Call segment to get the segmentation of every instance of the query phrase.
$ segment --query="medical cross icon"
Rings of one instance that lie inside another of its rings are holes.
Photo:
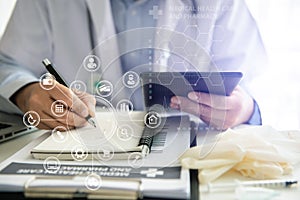
[[[156,6],[153,6],[152,10],[149,10],[149,15],[152,15],[153,19],[157,20],[159,16],[163,15],[163,11],[158,8],[160,7]]]
[[[142,170],[140,173],[140,174],[145,175],[147,176],[145,177],[154,178],[158,175],[162,176],[164,173],[164,171],[158,171],[158,169],[156,168],[150,168],[147,170]]]

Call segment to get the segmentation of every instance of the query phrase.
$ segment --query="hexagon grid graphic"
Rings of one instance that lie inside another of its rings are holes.
[[[97,81],[104,80],[108,80],[112,83],[114,90],[110,96],[104,99],[110,102],[112,107],[111,112],[116,112],[115,107],[120,100],[125,99],[133,99],[134,107],[136,102],[135,98],[143,99],[142,93],[138,91],[147,87],[151,88],[153,84],[158,84],[171,89],[174,79],[181,79],[187,84],[183,87],[192,89],[192,85],[185,80],[184,74],[191,72],[200,72],[219,71],[212,61],[208,52],[196,41],[192,38],[188,36],[183,32],[178,32],[168,28],[155,28],[149,27],[129,30],[112,36],[98,44],[92,52],[96,54],[101,60],[101,67],[98,72],[89,72],[93,78],[93,80],[89,80],[87,91],[92,93],[93,95],[98,96],[93,87]],[[159,75],[155,78],[141,81],[139,86],[135,88],[127,88],[124,86],[122,78],[123,74],[120,69],[122,56],[126,56],[138,51],[149,52],[146,58],[150,58],[146,62],[132,67],[130,70],[140,74],[146,72],[172,72],[172,78],[165,79],[161,80],[161,75]],[[140,42],[133,43],[127,47],[119,47],[118,51],[112,48],[111,46],[121,40],[130,39],[134,42],[136,37],[142,35],[144,39]],[[87,73],[83,65],[77,70],[76,80],[85,80],[85,77],[80,77]],[[200,34],[196,27],[192,26],[187,31],[196,31],[196,34]],[[153,98],[153,95],[161,95],[159,94],[148,95],[149,99]],[[196,78],[194,85],[199,81]],[[205,83],[210,79],[204,79]],[[210,134],[209,128],[206,134]]]

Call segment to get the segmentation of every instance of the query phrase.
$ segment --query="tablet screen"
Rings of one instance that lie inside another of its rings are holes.
[[[230,95],[233,90],[237,85],[242,77],[242,72],[146,72],[140,74],[145,102],[146,107],[149,107],[158,104],[166,106],[170,105],[170,100],[172,96],[187,96],[189,92],[195,91],[196,92],[202,92],[220,95]]]

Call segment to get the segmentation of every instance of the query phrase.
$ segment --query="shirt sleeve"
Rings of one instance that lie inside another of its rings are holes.
[[[15,113],[20,114],[21,112],[15,104],[10,101],[10,97],[21,88],[30,83],[39,81],[39,77],[44,71],[41,65],[41,60],[51,54],[51,41],[49,29],[49,23],[46,18],[47,14],[44,1],[37,1],[29,0],[27,1],[17,1],[14,11],[10,19],[5,32],[0,42],[0,103],[1,101],[0,111],[10,113]]]
[[[221,12],[215,22],[216,26],[215,30],[213,33],[213,42],[211,46],[210,53],[212,56],[213,62],[220,71],[241,71],[243,74],[243,78],[240,84],[242,88],[248,92],[253,98],[254,104],[254,110],[251,117],[247,123],[253,125],[262,125],[262,120],[261,113],[258,104],[255,100],[256,97],[252,94],[254,89],[250,87],[258,74],[263,73],[266,69],[268,61],[267,60],[267,56],[258,27],[247,6],[244,0],[237,1],[233,0],[224,0],[218,9],[223,12]]]
[[[256,101],[254,99],[254,110],[250,118],[246,124],[253,125],[262,125],[262,119],[260,109]]]

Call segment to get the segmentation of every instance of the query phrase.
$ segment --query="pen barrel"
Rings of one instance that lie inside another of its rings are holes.
[[[63,76],[60,76],[55,67],[47,58],[42,61],[42,62],[49,73],[53,75],[58,83],[59,83],[65,86],[65,87],[69,87],[68,86],[66,82],[62,77]]]
[[[153,141],[153,134],[152,130],[146,127],[145,127],[143,131],[142,137],[141,138],[139,142],[139,146],[141,145],[145,145],[149,147],[149,150],[151,150],[151,148]]]

